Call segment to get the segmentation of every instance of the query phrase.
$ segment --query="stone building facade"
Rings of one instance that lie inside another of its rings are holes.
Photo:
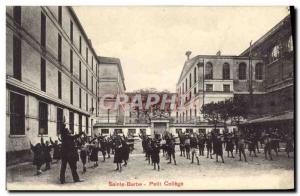
[[[181,104],[183,107],[176,112],[176,122],[185,123],[199,123],[205,121],[200,111],[203,105],[212,102],[216,102],[231,98],[236,95],[246,96],[250,94],[249,87],[251,81],[253,91],[252,94],[256,95],[264,93],[262,73],[264,73],[263,66],[263,60],[259,58],[253,58],[238,56],[227,56],[218,54],[216,55],[198,55],[190,59],[188,58],[185,63],[176,87],[178,96],[181,97]]]
[[[47,141],[50,137],[54,140],[57,140],[57,136],[63,123],[65,123],[69,129],[76,133],[84,130],[87,134],[91,134],[94,120],[99,112],[97,108],[97,92],[99,91],[98,80],[98,69],[99,61],[91,42],[88,38],[75,13],[71,7],[33,6],[10,6],[6,8],[6,101],[7,105],[6,110],[6,143],[7,157],[8,165],[20,159],[26,160],[31,159],[29,140],[34,144],[40,141],[42,134]]]
[[[263,59],[265,72],[264,77],[264,95],[260,100],[259,98],[253,106],[258,108],[257,115],[267,114],[271,114],[294,110],[294,98],[293,94],[294,82],[294,46],[292,32],[291,17],[292,16],[288,15],[268,32],[264,35],[258,40],[254,43],[251,49],[251,56]],[[240,56],[249,56],[250,50],[249,48],[240,54]]]
[[[254,111],[252,115],[244,125],[249,128],[262,128],[266,129],[271,128],[276,128],[285,132],[293,133],[294,127],[294,111],[295,107],[294,96],[294,84],[295,50],[294,52],[295,42],[293,42],[293,33],[293,29],[295,22],[294,12],[291,9],[291,15],[287,16],[269,31],[254,43],[250,51],[250,47],[240,54],[240,56],[252,56],[256,58],[262,58],[264,62],[264,68],[265,72],[264,77],[264,94],[254,100],[252,107]]]
[[[113,124],[111,123],[120,124],[124,124],[124,108],[120,107],[116,108],[108,108],[102,107],[101,99],[105,99],[104,103],[105,102],[111,102],[109,104],[114,103],[116,95],[122,95],[125,93],[126,89],[124,76],[120,59],[116,58],[98,56],[99,64],[99,91],[98,95],[99,105],[99,115],[97,119],[97,123],[102,123]],[[104,97],[112,94],[111,100]]]

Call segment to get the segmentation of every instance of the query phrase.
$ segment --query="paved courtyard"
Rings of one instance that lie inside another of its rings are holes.
[[[171,164],[167,164],[167,160],[161,154],[161,171],[154,171],[152,166],[148,164],[141,150],[140,143],[137,143],[137,148],[130,156],[129,164],[120,172],[114,171],[115,165],[112,158],[103,163],[100,155],[100,163],[98,168],[92,168],[92,163],[88,164],[88,168],[86,173],[82,175],[82,164],[78,161],[78,171],[81,178],[86,180],[80,183],[72,183],[72,177],[69,168],[67,168],[66,177],[67,184],[59,185],[59,174],[60,164],[52,164],[51,170],[46,171],[40,176],[35,175],[35,167],[31,164],[24,164],[7,168],[7,189],[12,190],[25,190],[29,189],[40,190],[116,190],[149,189],[163,189],[182,190],[199,189],[203,190],[212,189],[290,189],[294,187],[294,158],[288,159],[284,152],[280,152],[278,157],[274,156],[274,161],[265,160],[262,152],[255,158],[248,157],[248,163],[238,161],[238,155],[234,158],[229,158],[225,157],[225,164],[221,163],[216,163],[215,159],[208,159],[205,157],[200,157],[200,166],[194,164],[190,164],[190,160],[180,157],[178,151],[176,155],[177,165]]]

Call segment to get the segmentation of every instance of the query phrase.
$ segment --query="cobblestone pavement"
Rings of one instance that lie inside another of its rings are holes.
[[[99,157],[100,163],[97,168],[93,168],[91,163],[88,164],[87,172],[82,175],[82,165],[79,161],[77,165],[80,177],[86,181],[79,183],[73,183],[70,170],[67,167],[66,178],[67,184],[59,184],[59,174],[60,164],[52,164],[51,170],[46,171],[40,176],[35,175],[35,167],[31,164],[25,164],[9,167],[7,169],[7,189],[12,190],[80,190],[108,190],[157,189],[185,190],[196,189],[206,190],[209,189],[290,189],[294,187],[294,158],[288,158],[284,152],[280,152],[278,157],[274,156],[274,161],[265,160],[262,152],[256,157],[248,157],[249,162],[244,162],[238,161],[238,155],[234,158],[226,158],[227,154],[225,151],[225,164],[215,161],[215,159],[208,159],[202,156],[200,158],[200,165],[192,164],[184,157],[180,157],[178,150],[176,155],[177,165],[171,164],[167,164],[167,161],[160,152],[161,162],[161,171],[153,170],[153,166],[148,164],[144,156],[138,143],[137,149],[130,155],[130,159],[127,167],[123,168],[122,172],[113,171],[117,167],[113,163],[113,157],[101,163],[103,157]]]

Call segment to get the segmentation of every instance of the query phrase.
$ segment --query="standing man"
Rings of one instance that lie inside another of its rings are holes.
[[[194,158],[195,156],[197,160],[197,164],[200,165],[198,154],[197,146],[198,146],[197,138],[193,135],[195,134],[191,134],[190,143],[192,158],[191,164],[192,163],[194,162]]]
[[[78,158],[78,154],[77,149],[75,144],[75,140],[80,137],[83,133],[82,131],[80,134],[75,135],[71,135],[71,133],[67,128],[63,128],[61,131],[61,139],[62,145],[61,154],[62,158],[60,174],[60,180],[61,184],[64,184],[65,182],[65,173],[67,164],[69,164],[72,174],[74,182],[81,182],[84,180],[80,180],[77,171],[77,166],[76,166]]]

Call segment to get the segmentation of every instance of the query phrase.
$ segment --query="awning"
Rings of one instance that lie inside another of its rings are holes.
[[[256,124],[271,122],[278,122],[292,120],[294,119],[294,113],[293,111],[289,111],[284,113],[274,115],[270,115],[259,118],[249,120],[242,123],[241,124],[241,125]]]

